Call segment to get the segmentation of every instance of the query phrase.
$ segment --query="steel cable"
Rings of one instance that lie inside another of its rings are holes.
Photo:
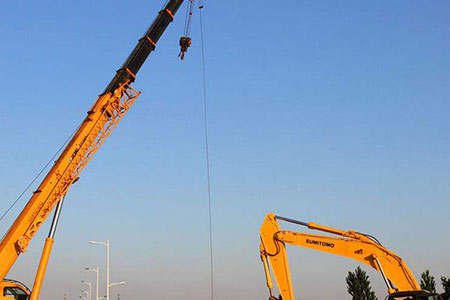
[[[38,173],[34,178],[22,192],[16,199],[2,215],[0,218],[0,223],[4,218],[18,202],[22,197],[47,168],[56,157],[67,144],[71,139],[81,125],[81,123],[72,133],[57,151],[41,170]]]
[[[204,41],[203,26],[203,17],[202,12],[203,6],[202,1],[199,1],[200,26],[201,48],[202,77],[203,83],[203,98],[204,120],[205,153],[206,155],[207,182],[208,206],[209,228],[209,240],[210,262],[210,286],[211,300],[214,300],[214,281],[213,240],[212,210],[211,190],[210,175],[210,165],[209,150],[208,127],[208,116],[206,78],[205,53]]]

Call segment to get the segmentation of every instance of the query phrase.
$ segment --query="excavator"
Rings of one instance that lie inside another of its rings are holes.
[[[174,17],[184,0],[168,0],[153,22],[122,65],[106,88],[95,101],[85,117],[43,180],[33,194],[20,214],[0,241],[0,300],[28,300],[26,299],[37,300],[39,296],[54,241],[54,237],[64,199],[71,185],[78,181],[81,172],[91,159],[135,101],[140,93],[130,86],[135,80],[137,73],[151,52],[155,50],[156,44]],[[45,242],[40,261],[36,274],[33,287],[31,290],[18,281],[10,280],[5,278],[20,255],[25,252],[36,233],[52,212],[55,211],[49,234]]]
[[[355,260],[377,270],[382,276],[388,288],[387,300],[442,300],[439,295],[421,289],[419,284],[402,258],[386,248],[373,236],[353,231],[346,231],[320,225],[310,222],[304,222],[268,213],[260,229],[260,255],[264,268],[267,286],[269,290],[269,300],[278,300],[273,294],[272,270],[282,300],[295,300],[285,244],[297,246],[345,257]],[[278,220],[306,227],[311,230],[321,231],[331,235],[312,234],[303,232],[281,230]]]

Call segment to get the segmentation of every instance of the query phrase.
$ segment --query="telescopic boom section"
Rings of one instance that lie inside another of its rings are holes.
[[[389,294],[399,291],[421,291],[420,287],[412,273],[404,261],[394,253],[384,247],[372,238],[366,235],[353,231],[346,231],[332,228],[312,223],[307,223],[276,216],[270,212],[266,217],[260,230],[260,253],[266,275],[267,285],[270,291],[271,297],[273,285],[270,271],[273,272],[279,291],[284,300],[295,300],[294,295],[285,244],[298,246],[349,258],[360,262],[373,268],[382,274],[388,288]],[[281,220],[308,227],[310,229],[325,232],[336,236],[311,234],[307,233],[281,230],[277,220]]]
[[[156,44],[183,2],[183,0],[169,0],[124,63],[106,89],[97,99],[74,135],[42,182],[32,196],[23,210],[0,242],[0,282],[3,280],[20,254],[26,251],[30,241],[55,207],[58,202],[63,198],[72,184],[77,181],[81,172],[139,95],[130,85],[135,79],[137,73],[150,53],[155,50]]]
[[[105,90],[105,93],[109,92],[112,93],[123,84],[133,82],[137,73],[150,53],[155,50],[157,43],[167,27],[173,20],[175,14],[183,2],[183,0],[169,0],[164,9],[160,11],[158,16],[142,38],[141,38],[136,46],[110,83]]]

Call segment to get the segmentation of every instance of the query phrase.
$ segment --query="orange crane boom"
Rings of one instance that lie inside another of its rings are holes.
[[[71,185],[77,181],[81,172],[132,105],[140,93],[132,88],[131,84],[135,79],[137,73],[150,53],[155,50],[156,44],[165,30],[172,21],[183,0],[169,0],[145,33],[107,87],[90,108],[86,116],[73,136],[39,186],[35,191],[23,210],[14,222],[0,242],[0,282],[2,282],[20,254],[25,252],[30,242],[38,230],[58,203],[63,199]],[[47,241],[41,261],[47,260],[51,250],[53,236],[48,237],[52,239]]]

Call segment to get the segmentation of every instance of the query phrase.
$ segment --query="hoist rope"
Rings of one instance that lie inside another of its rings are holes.
[[[192,18],[194,5],[194,0],[189,0],[188,3],[186,12],[185,21],[184,36],[187,37],[190,35],[190,31],[192,20],[191,22]]]
[[[4,218],[18,202],[22,197],[47,168],[56,157],[72,138],[81,125],[81,123],[72,133],[51,158],[28,185],[22,192],[9,207],[2,215],[0,218],[0,223]]]
[[[206,155],[207,182],[208,206],[209,228],[209,240],[210,262],[210,286],[211,300],[214,300],[214,277],[213,244],[213,236],[212,213],[211,188],[210,173],[209,143],[208,134],[208,115],[206,79],[205,49],[204,45],[203,22],[203,17],[202,13],[203,5],[201,0],[199,2],[200,27],[201,47],[202,78],[203,82],[203,98],[204,120],[205,153]]]

